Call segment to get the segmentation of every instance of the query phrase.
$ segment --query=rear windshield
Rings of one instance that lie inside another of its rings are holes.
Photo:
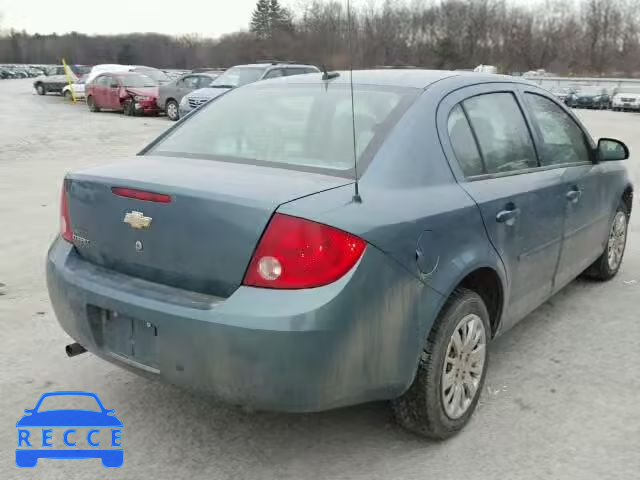
[[[231,91],[219,97],[169,133],[149,150],[150,154],[245,162],[249,163],[298,167],[336,171],[347,171],[353,169],[354,147],[350,90],[347,85],[320,85],[271,84],[247,87]],[[415,89],[356,86],[354,92],[356,147],[358,161],[371,156],[386,134],[397,121],[419,91]]]
[[[118,77],[124,87],[140,88],[141,87],[153,87],[158,85],[154,80],[150,78],[145,75],[137,74],[139,75],[133,75],[123,75]]]

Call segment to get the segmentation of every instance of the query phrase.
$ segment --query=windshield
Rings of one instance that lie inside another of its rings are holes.
[[[222,87],[236,87],[255,82],[260,79],[265,70],[265,67],[232,67],[212,82],[211,87],[221,86]]]
[[[640,87],[621,87],[617,89],[616,93],[621,94],[640,94]]]
[[[347,85],[263,85],[232,91],[219,97],[187,120],[151,149],[149,153],[172,156],[185,156],[208,159],[246,162],[271,165],[276,164],[335,170],[349,170],[353,168],[352,112],[350,92]],[[359,162],[365,154],[369,154],[400,117],[418,90],[412,89],[355,86],[354,97],[357,157]]]
[[[137,74],[135,75],[124,75],[118,77],[120,81],[124,87],[131,87],[135,88],[148,87],[153,87],[157,86],[157,83],[146,75]]]
[[[140,69],[136,70],[148,77],[158,82],[168,82],[172,79],[164,72],[160,70],[154,69]]]

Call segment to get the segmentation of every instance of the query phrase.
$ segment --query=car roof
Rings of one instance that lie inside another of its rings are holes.
[[[469,83],[504,82],[504,81],[525,83],[510,76],[475,72],[417,69],[377,69],[375,70],[353,70],[353,84],[416,88],[423,89],[434,83],[448,78],[459,77],[467,79]],[[321,73],[311,73],[307,74],[285,77],[269,80],[269,82],[283,82],[293,84],[318,83],[323,82]],[[350,71],[336,71],[338,76],[327,81],[336,84],[348,84],[350,80]]]
[[[247,64],[235,65],[229,68],[241,67],[260,68],[268,69],[266,68],[281,68],[285,67],[298,68],[318,68],[314,65],[304,64],[298,64],[283,62],[276,62],[270,63],[264,62],[266,63],[259,63]]]

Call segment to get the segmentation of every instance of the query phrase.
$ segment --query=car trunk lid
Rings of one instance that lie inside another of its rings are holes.
[[[123,162],[100,167],[69,175],[67,185],[69,210],[76,248],[80,256],[93,263],[136,277],[195,291],[227,297],[240,285],[249,261],[267,223],[279,205],[318,192],[348,184],[352,180],[321,174],[219,161],[143,156]],[[118,188],[167,195],[171,199],[160,197],[152,201],[130,198],[130,192],[113,192]]]

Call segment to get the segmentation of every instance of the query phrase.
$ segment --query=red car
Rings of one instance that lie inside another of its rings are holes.
[[[104,73],[94,78],[86,87],[86,102],[90,111],[97,112],[103,109],[123,111],[125,115],[148,114],[158,114],[158,108],[156,102],[158,95],[158,86],[156,82],[145,75],[134,72],[120,72],[118,73]]]

